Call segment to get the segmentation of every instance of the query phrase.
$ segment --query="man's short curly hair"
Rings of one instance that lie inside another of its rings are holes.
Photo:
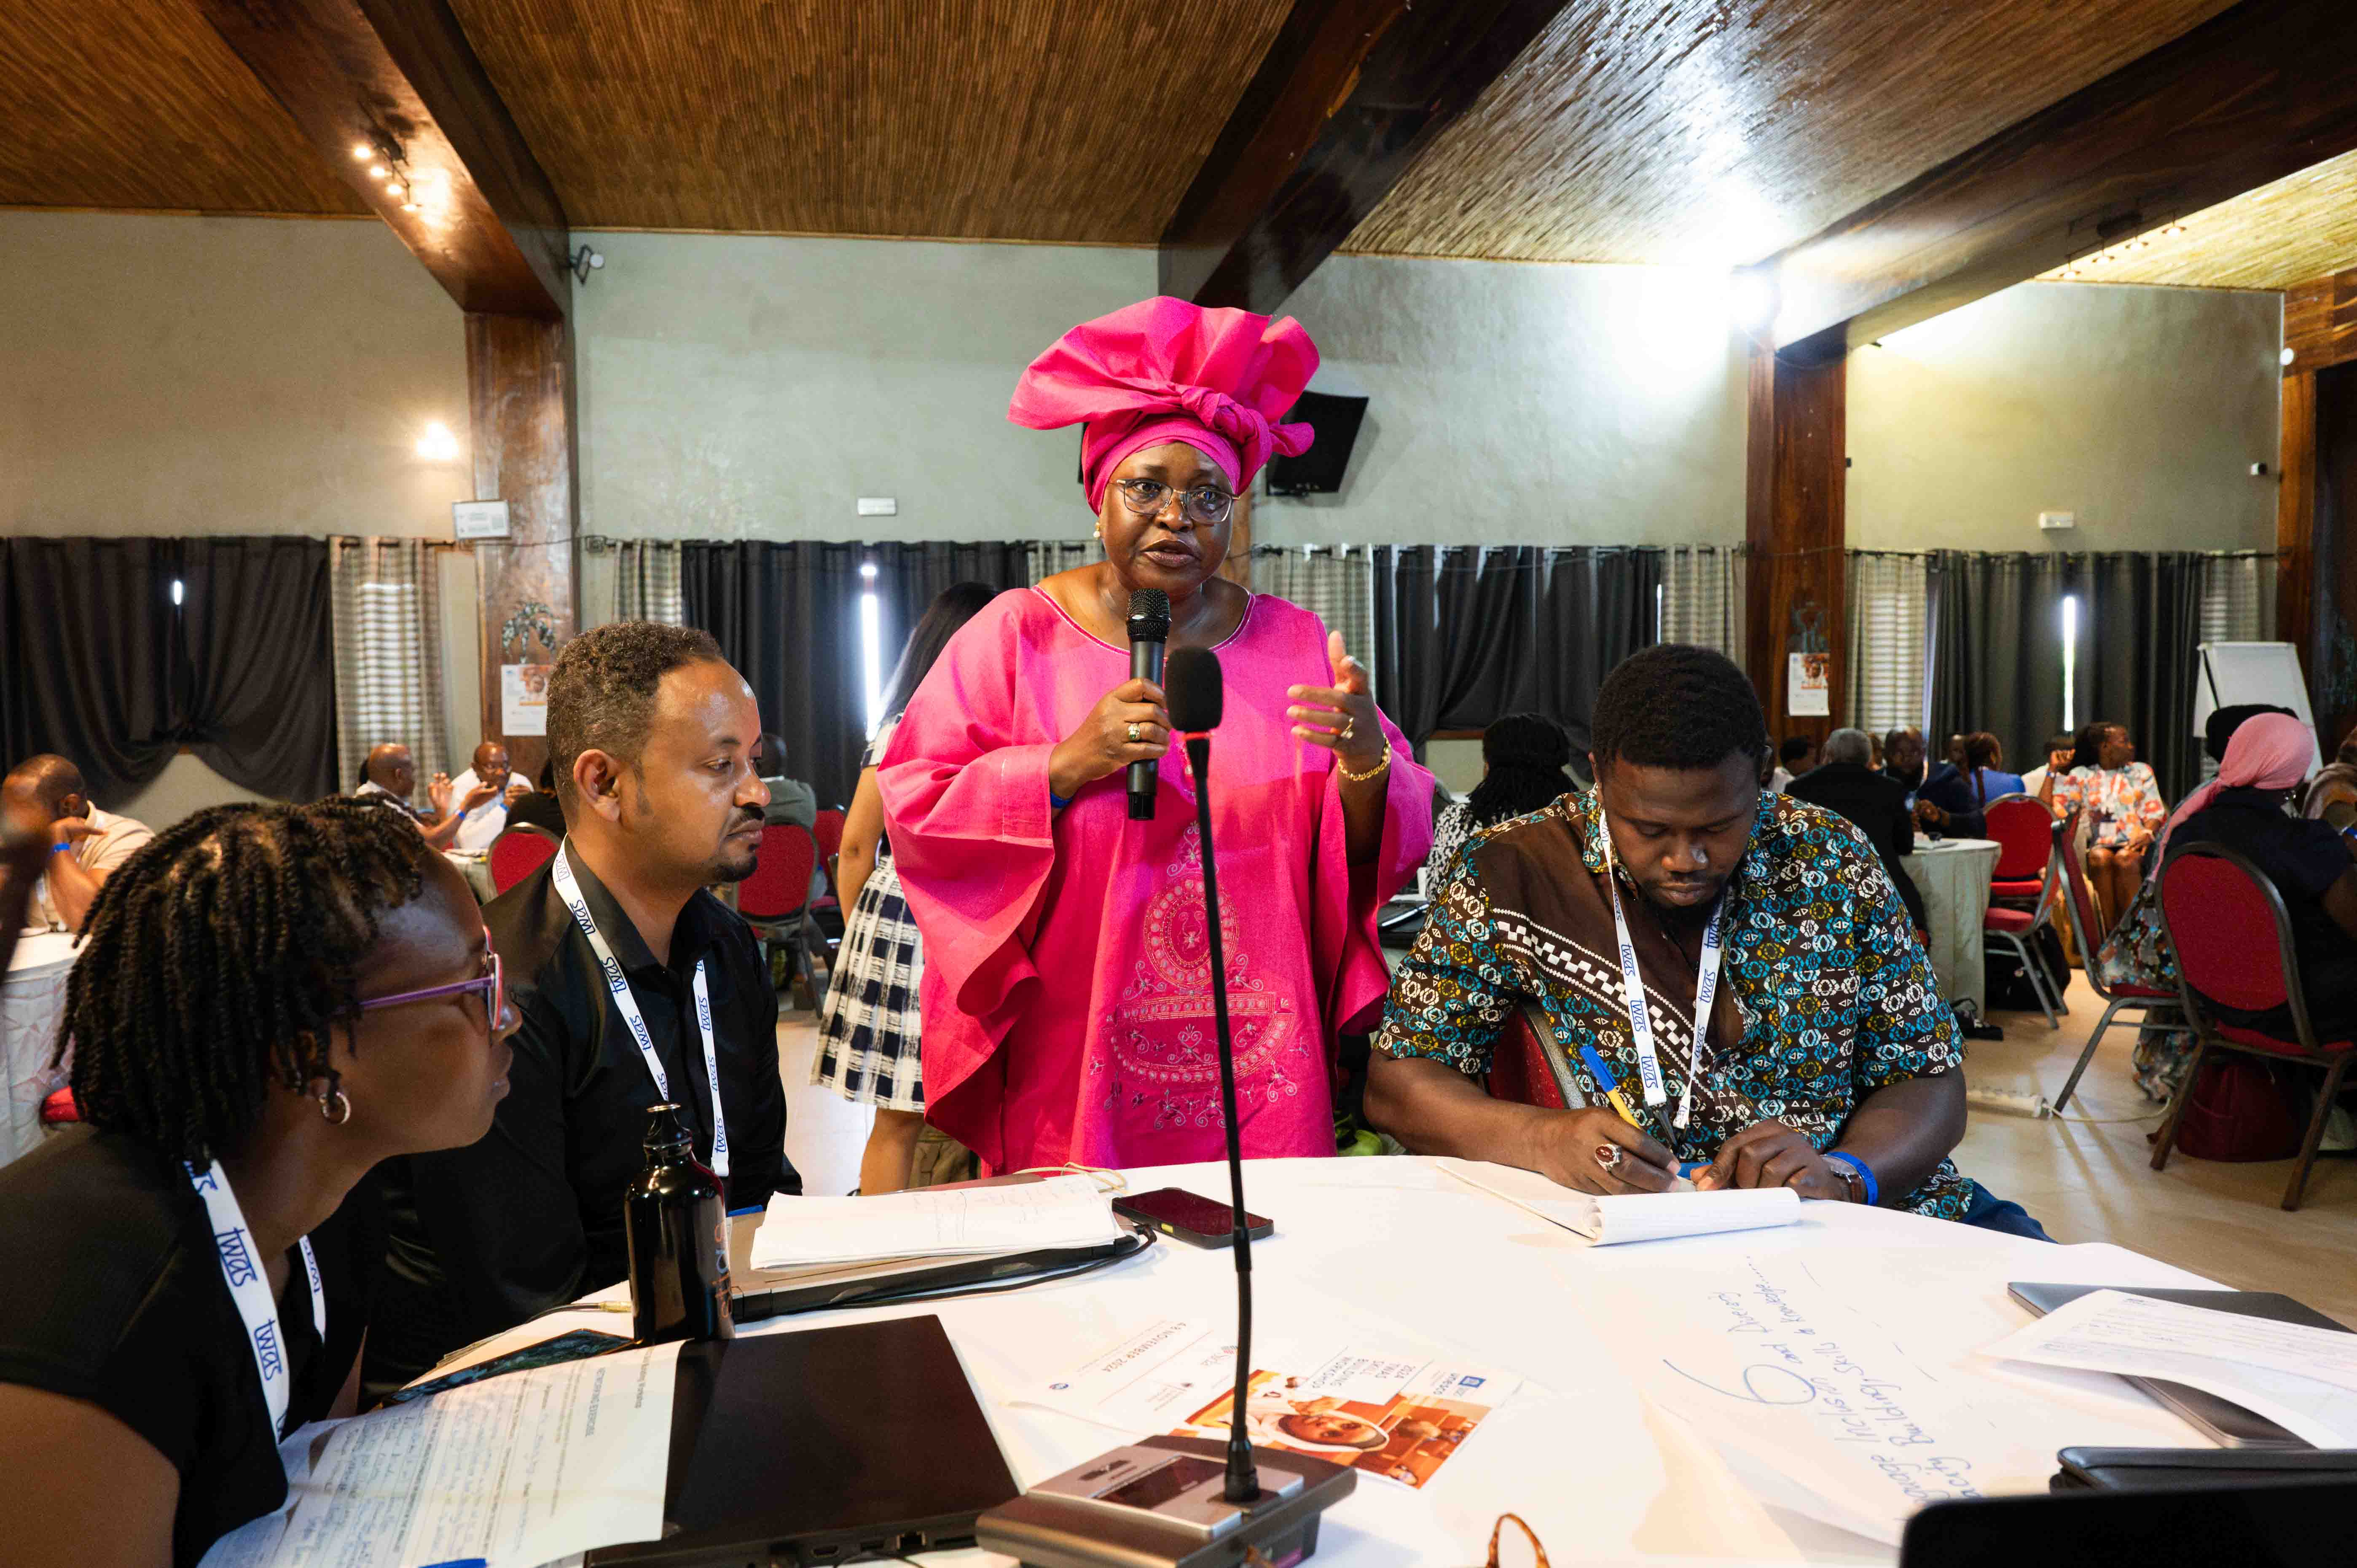
[[[703,660],[726,662],[718,643],[705,630],[642,620],[610,622],[576,637],[564,647],[551,673],[547,693],[547,725],[552,761],[560,799],[569,809],[577,794],[571,773],[581,752],[595,748],[619,758],[636,760],[651,727],[657,691],[663,677],[674,669]]]
[[[1721,653],[1698,646],[1666,643],[1639,650],[1618,665],[1603,681],[1591,721],[1592,754],[1598,766],[1620,759],[1638,766],[1714,770],[1738,753],[1757,763],[1766,758],[1770,746],[1763,709],[1745,673]]]

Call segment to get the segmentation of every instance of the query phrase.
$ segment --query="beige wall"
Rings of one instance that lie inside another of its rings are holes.
[[[0,211],[0,273],[9,296],[0,317],[0,532],[34,534],[393,533],[448,537],[449,501],[468,496],[466,367],[459,311],[382,223],[33,213]],[[439,420],[460,440],[457,461],[425,462],[414,450],[426,422]]]
[[[2282,309],[2276,293],[2029,283],[1855,350],[1849,361],[1847,535],[1855,547],[1910,550],[1938,547],[2007,550],[2273,549]],[[2042,510],[2075,512],[2074,530],[2041,533],[2036,517]],[[2269,474],[2254,478],[2248,468],[2263,461]]]

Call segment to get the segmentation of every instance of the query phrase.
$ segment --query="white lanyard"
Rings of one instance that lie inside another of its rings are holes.
[[[1625,1004],[1638,1058],[1641,1088],[1648,1106],[1663,1105],[1666,1096],[1640,970],[1618,888],[1613,849],[1607,821],[1599,802],[1597,816],[1618,941]],[[1714,1004],[1722,955],[1719,932],[1726,895],[1722,892],[1705,930],[1695,999],[1686,1079],[1674,1122],[1679,1129],[1688,1125],[1695,1086],[1700,1072],[1700,1058]]]
[[[194,1188],[206,1206],[220,1265],[247,1333],[275,1438],[282,1436],[290,1397],[292,1375],[275,1307],[264,1267],[227,1177],[217,1160],[200,1173],[192,1163],[186,1167]],[[307,1276],[314,1327],[323,1346],[327,1338],[327,1314],[321,1278],[307,1235],[298,1242]]]
[[[666,1072],[652,1044],[649,1028],[625,974],[599,930],[581,894],[569,864],[569,839],[554,861],[552,883],[582,929],[604,972],[612,997],[651,1073],[662,1101],[673,1101]],[[729,1174],[728,1142],[722,1106],[714,1028],[704,960],[699,959],[694,973],[693,989],[711,1095],[713,1127],[711,1170],[724,1180]]]

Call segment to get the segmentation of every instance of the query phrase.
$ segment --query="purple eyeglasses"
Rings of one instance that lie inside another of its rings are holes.
[[[504,1005],[503,967],[486,927],[487,972],[473,979],[359,1001],[356,1010],[363,1012],[480,992],[486,1003],[489,1028],[495,1034]]]

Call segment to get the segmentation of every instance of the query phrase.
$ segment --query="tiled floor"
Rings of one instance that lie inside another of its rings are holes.
[[[2238,1287],[2282,1290],[2357,1327],[2357,1158],[2320,1158],[2299,1212],[2287,1214],[2277,1207],[2289,1162],[2231,1165],[2175,1155],[2164,1172],[2150,1171],[2147,1133],[2158,1125],[2159,1110],[2143,1101],[2127,1069],[2134,1029],[2115,1025],[2091,1065],[2065,1120],[2036,1119],[1975,1107],[1956,1158],[1963,1170],[2035,1213],[2060,1241],[2104,1240],[2129,1247]],[[855,1186],[870,1113],[806,1082],[816,1036],[811,1014],[795,1012],[781,1021],[778,1036],[790,1107],[788,1150],[813,1195],[845,1193]],[[2068,1016],[2050,1033],[2039,1015],[1996,1014],[2007,1039],[1970,1045],[1966,1071],[1973,1085],[2057,1096],[2103,1008],[2098,999],[2074,976]]]
[[[1975,1107],[1956,1160],[1964,1172],[2032,1211],[2059,1241],[2114,1241],[2240,1288],[2280,1290],[2357,1327],[2357,1160],[2341,1155],[2319,1157],[2299,1210],[2288,1214],[2277,1208],[2292,1163],[2220,1164],[2173,1154],[2166,1171],[2150,1171],[2148,1135],[2161,1116],[2136,1090],[2128,1068],[2135,1030],[2115,1023],[2092,1062],[2064,1120],[2039,1120]],[[2075,972],[2061,1028],[2050,1033],[2040,1015],[1996,1014],[2007,1040],[1969,1045],[1966,1071],[1971,1085],[2057,1096],[2104,1007]]]

